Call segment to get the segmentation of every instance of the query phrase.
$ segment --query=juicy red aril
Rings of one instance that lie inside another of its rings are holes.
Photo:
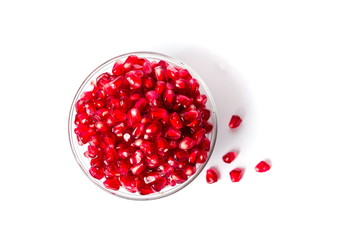
[[[234,170],[230,171],[229,175],[230,174],[231,181],[234,182],[239,182],[242,178],[244,173],[244,169],[240,168],[235,168],[237,169],[232,169]]]
[[[234,161],[238,154],[239,153],[232,151],[234,152],[229,152],[225,154],[222,158],[225,163],[230,163]]]
[[[206,179],[207,183],[211,184],[217,182],[218,180],[218,175],[216,171],[212,168],[211,168],[207,170],[206,175]]]
[[[192,139],[188,137],[185,137],[179,144],[179,148],[185,150],[187,150],[193,148],[195,144],[195,141]]]
[[[257,164],[255,168],[256,171],[259,172],[264,172],[268,171],[271,167],[270,162],[266,160],[267,161],[262,161]]]
[[[168,128],[170,129],[166,130],[165,135],[166,138],[175,140],[180,138],[181,136],[181,131],[174,129]]]
[[[200,164],[204,164],[207,160],[211,145],[207,135],[213,130],[213,125],[209,122],[212,112],[206,108],[207,96],[200,93],[198,81],[192,77],[188,70],[168,63],[164,61],[150,61],[131,54],[123,61],[118,59],[114,64],[110,72],[101,74],[91,83],[92,89],[81,94],[75,105],[76,114],[74,121],[75,127],[74,132],[80,145],[86,144],[84,155],[89,158],[90,163],[89,174],[94,178],[102,181],[105,188],[116,191],[121,187],[132,193],[137,193],[144,195],[162,191],[165,187],[183,183],[191,176],[195,174]]]
[[[92,167],[89,170],[89,172],[94,178],[99,180],[103,178],[104,177],[104,173],[102,169],[99,169]]]
[[[103,183],[106,188],[116,191],[119,190],[120,186],[120,183],[118,179],[116,178],[110,178],[106,179]]]
[[[233,115],[231,118],[231,119],[229,123],[229,128],[233,129],[239,127],[242,122],[242,119],[237,115]]]

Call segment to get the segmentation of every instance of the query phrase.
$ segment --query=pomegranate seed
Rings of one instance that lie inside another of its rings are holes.
[[[189,157],[188,159],[189,163],[193,164],[197,163],[197,161],[199,154],[200,153],[198,149],[194,148],[190,151]]]
[[[126,159],[124,159],[118,162],[118,167],[119,165],[118,170],[120,175],[127,175],[130,170],[131,166],[130,162]]]
[[[195,100],[195,103],[199,106],[205,106],[207,101],[207,96],[203,94],[199,95],[198,95]]]
[[[179,93],[185,93],[189,90],[189,86],[187,81],[184,79],[176,79],[174,83],[175,87],[175,91]]]
[[[157,154],[153,154],[151,155],[146,157],[146,160],[145,158],[148,167],[150,168],[154,168],[158,167],[161,163],[161,159],[159,158]]]
[[[187,165],[189,166],[185,167],[184,172],[187,176],[192,176],[196,171],[196,167],[191,165]]]
[[[181,131],[174,129],[170,128],[167,130],[166,131],[164,136],[169,139],[175,140],[180,138],[181,136]]]
[[[190,76],[189,71],[186,69],[181,68],[177,71],[179,72],[179,77],[181,78],[188,79]]]
[[[236,152],[232,151],[234,152],[229,152],[225,154],[222,158],[225,163],[230,163],[234,161],[238,154],[238,152]]]
[[[138,150],[136,150],[133,155],[129,158],[130,163],[134,165],[138,164],[143,161],[144,155],[142,151]]]
[[[160,107],[161,103],[160,96],[156,91],[149,91],[145,94],[149,104],[149,106],[154,107]]]
[[[163,94],[166,89],[166,82],[162,81],[158,81],[157,83],[156,81],[155,88],[154,90],[160,95]]]
[[[119,180],[120,180],[120,183],[124,189],[125,188],[128,191],[132,193],[133,193],[137,192],[137,188],[135,184],[135,177],[133,176],[121,176]]]
[[[203,150],[208,151],[210,150],[210,140],[207,138],[203,138],[203,139],[199,145],[198,143],[198,148]]]
[[[156,191],[154,192],[160,192],[165,186],[166,188],[167,182],[168,181],[164,178],[162,177],[153,183],[151,185],[152,190]]]
[[[104,167],[104,163],[102,159],[102,156],[98,156],[97,158],[93,158],[90,162],[91,167],[96,168],[94,169],[99,169]]]
[[[193,93],[198,91],[199,87],[198,81],[197,80],[192,78],[192,80],[191,78],[188,82],[190,91]]]
[[[103,183],[106,188],[116,191],[119,190],[120,186],[120,183],[118,179],[116,178],[110,178],[106,179]]]
[[[139,194],[143,195],[147,195],[153,193],[154,193],[154,191],[150,185],[144,184],[138,187]]]
[[[208,151],[202,150],[200,150],[199,153],[197,160],[197,163],[205,163],[207,161],[208,155]]]
[[[114,75],[118,75],[118,76],[124,73],[124,69],[123,62],[121,60],[117,60],[114,65],[112,71],[112,72]]]
[[[107,165],[104,170],[104,174],[108,177],[118,177],[120,176],[120,172],[118,166],[117,166],[114,164],[109,164],[111,165]]]
[[[163,118],[168,117],[168,113],[165,109],[161,108],[151,108],[150,110],[150,114],[152,118],[156,119],[160,119]]]
[[[145,131],[145,125],[141,123],[139,123],[134,129],[133,133],[132,131],[132,136],[136,139],[140,138],[144,133]]]
[[[162,178],[160,174],[161,173],[156,172],[153,172],[146,174],[144,178],[144,182],[147,184],[148,184],[155,183],[153,182],[160,180],[158,179]]]
[[[83,154],[87,157],[92,158],[96,158],[98,155],[98,148],[94,146],[90,145],[88,145],[88,150]]]
[[[145,108],[146,107],[148,102],[147,101],[145,98],[141,98],[137,100],[134,105],[134,108],[138,108],[141,113]]]
[[[256,171],[259,172],[264,172],[268,171],[271,167],[271,165],[269,161],[267,160],[263,161],[262,161],[257,164],[255,168]]]
[[[206,134],[206,130],[203,128],[199,128],[197,129],[193,132],[192,136],[191,136],[194,141],[195,141],[195,145],[196,145],[200,144],[205,137]]]
[[[146,127],[145,132],[147,133],[145,134],[152,135],[159,135],[161,133],[162,129],[162,125],[159,121],[155,121],[151,123]]]
[[[206,134],[210,133],[213,129],[213,124],[211,124],[211,123],[207,121],[203,121],[202,124],[203,128],[206,130]]]
[[[121,134],[127,129],[128,129],[127,123],[125,122],[120,122],[120,123],[116,125],[112,128],[112,132],[117,136],[119,137],[123,135]]]
[[[131,70],[132,66],[138,62],[139,58],[135,55],[130,55],[125,61],[123,65],[123,66],[125,70],[126,71],[127,71]]]
[[[148,75],[152,73],[152,69],[151,65],[149,61],[145,61],[143,64],[143,72]]]
[[[139,163],[137,164],[132,166],[130,169],[131,170],[133,174],[137,175],[143,172],[146,168],[146,167],[143,163]]]
[[[176,79],[178,76],[178,70],[174,67],[170,65],[168,65],[166,69],[166,73],[168,77],[168,78],[172,79]]]
[[[152,78],[148,77],[144,80],[143,86],[144,84],[144,87],[148,89],[152,89],[153,88],[155,83],[154,82]]]
[[[188,137],[185,137],[179,144],[179,148],[185,150],[187,150],[193,148],[194,144],[195,146],[195,141],[192,139]]]
[[[155,76],[158,81],[162,81],[166,80],[166,74],[164,68],[160,66],[158,66],[154,68]]]
[[[158,137],[156,140],[156,145],[157,149],[160,154],[164,154],[168,152],[170,147],[169,146],[169,145],[166,139],[162,137]]]
[[[172,181],[173,179],[176,183],[180,184],[185,182],[188,178],[188,176],[182,171],[176,171],[172,174],[171,175]]]
[[[175,99],[176,104],[178,104],[180,106],[186,107],[192,104],[193,100],[192,102],[192,99],[184,95],[178,94],[176,96],[176,101]]]
[[[171,90],[169,89],[165,91],[163,95],[163,100],[164,104],[168,109],[172,109],[174,106],[175,97],[175,93]]]
[[[218,181],[218,175],[216,171],[214,170],[216,169],[211,168],[207,170],[206,175],[206,179],[207,183],[212,184]]]
[[[129,122],[131,126],[134,126],[140,122],[141,118],[141,117],[139,109],[135,108],[133,108],[129,110],[128,115]]]
[[[91,167],[89,170],[89,172],[92,176],[93,177],[96,179],[100,180],[101,179],[104,177],[104,173],[102,169],[98,169],[94,167]]]
[[[237,115],[233,115],[231,118],[231,119],[229,123],[229,128],[233,129],[239,127],[242,122],[242,119]]]
[[[178,149],[176,150],[175,150],[174,154],[174,158],[178,161],[187,161],[189,157],[189,153],[186,150]]]
[[[179,116],[176,112],[174,112],[169,115],[169,123],[173,129],[180,130],[183,126],[182,122]]]
[[[235,168],[237,169],[233,169],[229,174],[230,174],[231,181],[234,182],[239,182],[242,178],[244,173],[244,169],[240,168]]]

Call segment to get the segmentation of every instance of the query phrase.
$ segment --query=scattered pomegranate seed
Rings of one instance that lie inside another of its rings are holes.
[[[229,152],[225,154],[222,158],[225,163],[230,163],[234,161],[238,154],[238,152],[232,151],[234,152]]]
[[[172,65],[164,61],[150,61],[132,54],[123,61],[119,60],[115,62],[110,73],[101,73],[92,84],[93,89],[82,93],[75,105],[76,114],[74,121],[75,127],[74,132],[80,145],[87,144],[84,154],[90,162],[89,174],[94,178],[103,182],[104,187],[116,191],[121,187],[132,193],[144,195],[160,192],[166,187],[184,183],[191,176],[195,174],[200,164],[204,164],[207,160],[210,149],[210,141],[206,135],[213,130],[213,125],[209,122],[212,112],[205,107],[208,97],[200,92],[198,81],[191,76],[188,70],[181,67]],[[207,172],[207,181],[215,182],[218,178],[216,173]]]
[[[207,183],[212,184],[218,181],[218,175],[214,169],[212,168],[211,168],[207,170],[206,175],[206,179]]]
[[[229,123],[229,128],[233,129],[239,127],[242,122],[242,118],[241,120],[240,116],[236,115],[233,115],[231,118],[230,122]]]
[[[271,166],[271,164],[269,160],[264,160],[266,161],[262,161],[257,164],[255,168],[256,171],[259,172],[265,172],[269,170],[270,170]]]
[[[242,178],[244,173],[244,169],[240,168],[235,168],[237,169],[232,169],[234,170],[230,171],[229,175],[230,174],[231,181],[234,182],[239,182]]]

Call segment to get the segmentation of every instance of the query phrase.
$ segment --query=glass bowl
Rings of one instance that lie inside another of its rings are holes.
[[[192,182],[200,173],[204,168],[211,156],[214,148],[217,134],[217,121],[215,104],[212,96],[204,81],[197,73],[184,63],[180,61],[159,53],[151,52],[134,52],[120,55],[109,60],[102,64],[90,73],[80,86],[73,100],[69,114],[68,125],[68,131],[70,144],[75,158],[78,164],[89,179],[102,189],[116,196],[133,200],[147,200],[156,199],[168,196],[182,189]],[[202,164],[196,163],[196,172],[192,175],[183,183],[172,186],[167,186],[159,192],[155,192],[147,195],[142,195],[138,193],[131,193],[121,186],[119,190],[115,191],[107,188],[103,185],[103,181],[95,179],[89,174],[90,163],[90,159],[84,156],[84,153],[87,149],[88,144],[80,145],[78,143],[77,137],[74,131],[76,127],[74,122],[76,113],[75,106],[76,102],[80,99],[82,92],[93,90],[92,89],[97,77],[101,74],[107,72],[112,72],[113,64],[119,60],[125,61],[129,55],[135,55],[140,58],[144,58],[150,61],[158,61],[162,60],[174,66],[178,66],[187,69],[192,77],[198,80],[199,85],[199,91],[207,96],[208,100],[206,106],[211,112],[211,115],[208,121],[213,124],[213,130],[206,135],[210,141],[210,149],[207,160]]]

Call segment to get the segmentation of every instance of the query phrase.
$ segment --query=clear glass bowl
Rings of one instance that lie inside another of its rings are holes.
[[[104,190],[119,197],[134,200],[147,200],[156,199],[168,196],[184,188],[196,178],[204,168],[211,156],[215,145],[217,133],[217,123],[216,110],[214,100],[206,84],[198,74],[187,65],[180,61],[159,53],[151,52],[133,52],[120,55],[109,60],[102,64],[90,73],[80,86],[73,100],[69,114],[68,125],[68,131],[70,144],[75,158],[78,164],[91,181]],[[192,77],[198,80],[200,92],[208,97],[207,107],[211,112],[211,116],[209,120],[213,125],[213,131],[207,135],[211,143],[211,147],[206,162],[201,164],[197,164],[195,174],[189,177],[188,180],[181,184],[177,184],[174,186],[167,186],[159,192],[157,192],[147,195],[141,195],[138,193],[132,193],[121,187],[116,191],[104,187],[103,182],[92,177],[89,172],[90,162],[89,158],[85,157],[83,153],[87,150],[87,144],[80,146],[78,143],[76,134],[74,132],[75,126],[74,122],[76,113],[75,109],[75,105],[84,91],[88,91],[93,88],[91,83],[96,81],[97,76],[105,72],[111,72],[114,64],[118,59],[123,61],[130,55],[136,55],[141,58],[145,58],[151,61],[158,61],[163,60],[174,66],[179,66],[188,70]]]

